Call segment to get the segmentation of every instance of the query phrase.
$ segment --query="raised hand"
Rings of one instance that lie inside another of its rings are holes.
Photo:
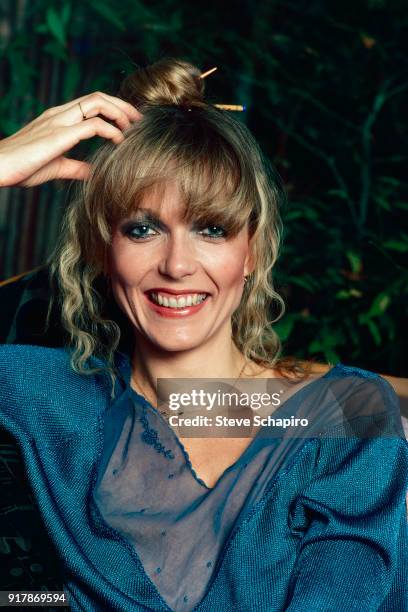
[[[34,186],[55,179],[72,179],[85,180],[91,171],[88,163],[65,157],[66,153],[81,141],[96,136],[111,140],[117,145],[124,140],[123,131],[130,127],[131,123],[140,119],[142,115],[130,104],[116,97],[100,92],[94,92],[71,101],[63,105],[48,109],[13,135],[0,141],[0,187],[13,186]],[[109,123],[106,118],[116,123],[116,126]]]

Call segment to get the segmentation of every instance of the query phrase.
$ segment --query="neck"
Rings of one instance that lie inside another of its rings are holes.
[[[226,342],[211,342],[187,351],[164,351],[151,344],[143,338],[137,340],[132,359],[132,375],[133,385],[147,397],[151,402],[157,401],[157,378],[238,378],[242,373],[246,364],[245,358],[237,348],[231,338]]]

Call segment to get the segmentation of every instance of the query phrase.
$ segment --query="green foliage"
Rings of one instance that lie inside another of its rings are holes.
[[[407,375],[403,329],[406,321],[408,277],[406,253],[408,249],[406,161],[407,124],[404,120],[408,89],[406,48],[408,16],[403,0],[349,2],[300,1],[241,2],[231,11],[219,11],[219,3],[131,0],[72,0],[68,2],[36,0],[21,8],[10,9],[10,36],[2,41],[0,59],[4,75],[0,103],[0,131],[7,136],[45,108],[98,89],[114,94],[122,77],[131,70],[168,54],[188,59],[204,69],[217,65],[220,69],[206,81],[209,101],[246,104],[248,111],[243,117],[282,176],[289,202],[281,208],[286,231],[280,260],[275,273],[276,287],[287,300],[287,314],[275,325],[285,343],[286,351],[305,357],[312,355],[333,362],[339,360],[373,369]],[[54,239],[55,230],[42,232],[43,242]],[[40,245],[33,266],[41,262],[45,247]],[[19,272],[6,267],[8,275]]]

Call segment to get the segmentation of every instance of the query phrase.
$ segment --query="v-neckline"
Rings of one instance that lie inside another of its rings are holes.
[[[179,446],[191,474],[195,481],[200,485],[209,493],[215,490],[228,473],[240,465],[246,458],[261,437],[261,433],[271,428],[267,425],[260,426],[251,441],[243,451],[236,461],[227,467],[221,474],[213,486],[209,487],[197,473],[193,466],[188,452],[174,430],[162,415],[159,410],[155,407],[143,396],[130,385],[130,376],[126,381],[130,395],[134,395],[137,400],[145,407],[154,412],[159,419],[164,423],[166,429],[170,431],[175,441]],[[338,362],[321,376],[302,387],[292,395],[274,411],[273,416],[278,415],[287,410],[287,406],[305,390],[317,382],[327,378],[336,370],[342,366],[341,362]]]
[[[104,444],[103,423],[103,417],[101,416],[99,432],[99,454],[92,473],[90,495],[90,510],[95,522],[105,533],[121,542],[125,549],[127,549],[139,568],[144,579],[154,595],[163,607],[170,612],[172,609],[162,595],[145,568],[137,550],[114,528],[110,527],[102,516],[94,499],[94,493],[97,483],[97,478]],[[210,594],[219,572],[226,553],[244,523],[253,518],[255,513],[251,512],[244,521],[240,522],[239,526],[231,531],[226,540],[218,557],[217,563],[212,576],[202,597],[194,606],[191,612],[198,612]],[[181,447],[184,448],[174,431],[156,408],[149,403],[146,399],[135,391],[126,380],[126,387],[140,401],[155,411],[173,433]],[[260,433],[265,427],[260,427],[250,444],[235,463],[227,468],[218,480],[214,487],[215,489],[226,473],[236,465],[249,450],[258,438]],[[328,378],[336,370],[341,368],[343,364],[339,362],[317,380]],[[304,386],[291,396],[279,409],[287,406],[289,402],[311,384],[317,381],[313,381],[308,385]],[[255,507],[260,509],[268,494],[268,489],[258,501]],[[313,439],[307,439],[304,443],[311,443]],[[119,399],[125,398],[122,393]],[[184,457],[188,458],[188,452]]]

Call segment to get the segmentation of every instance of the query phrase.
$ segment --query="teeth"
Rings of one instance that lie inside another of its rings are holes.
[[[207,294],[191,294],[178,298],[173,297],[169,298],[160,294],[152,292],[151,295],[153,301],[158,304],[166,307],[173,308],[182,308],[188,306],[196,305],[202,302],[207,298]]]

